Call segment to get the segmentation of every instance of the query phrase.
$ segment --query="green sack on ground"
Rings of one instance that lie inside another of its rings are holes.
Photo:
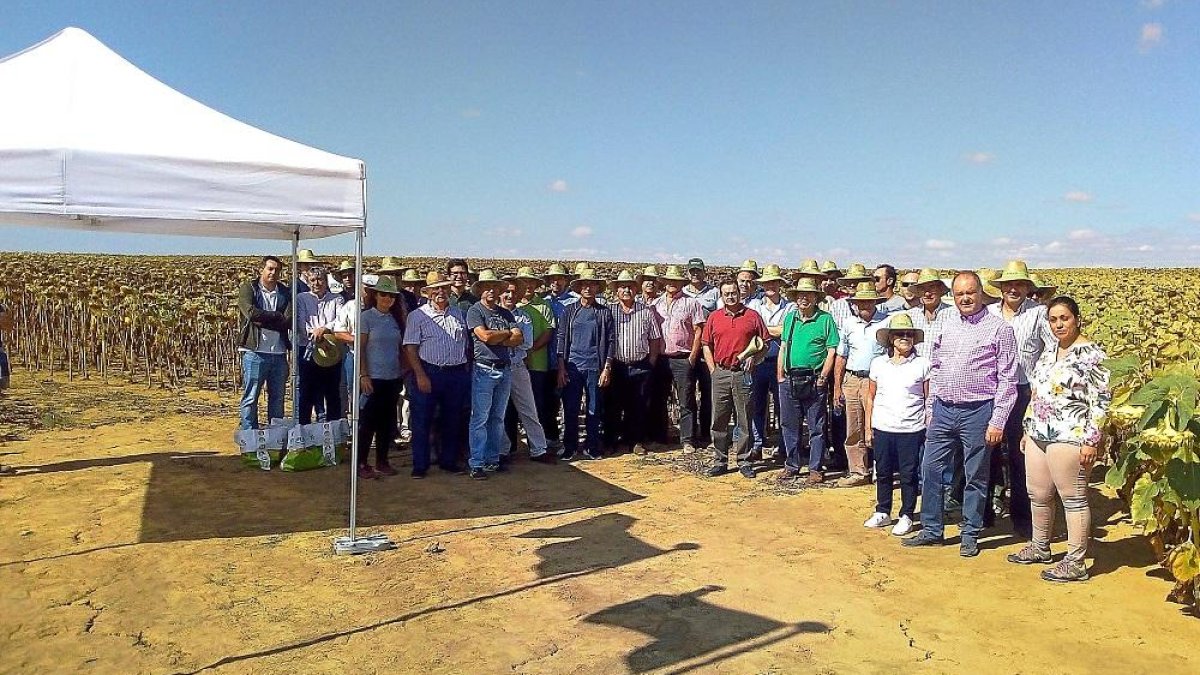
[[[284,456],[280,466],[282,470],[290,472],[311,470],[325,466],[323,451],[321,446],[309,446],[301,448],[289,450]]]
[[[269,470],[270,464],[279,462],[283,451],[277,450],[265,450],[268,461],[264,467],[257,451],[243,452],[241,456],[244,465],[251,468],[255,468],[263,470]]]

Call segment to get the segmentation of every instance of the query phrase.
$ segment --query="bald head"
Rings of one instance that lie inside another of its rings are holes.
[[[951,289],[955,304],[963,316],[970,316],[975,314],[983,308],[982,297],[982,281],[976,273],[971,271],[961,271],[956,274],[953,280]]]

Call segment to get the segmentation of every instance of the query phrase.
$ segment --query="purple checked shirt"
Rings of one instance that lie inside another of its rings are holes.
[[[945,322],[932,350],[932,365],[929,407],[935,398],[947,403],[966,403],[984,400],[995,400],[989,427],[1003,429],[1016,401],[1018,376],[1016,339],[1013,329],[1001,318],[983,309],[971,316],[950,316]]]

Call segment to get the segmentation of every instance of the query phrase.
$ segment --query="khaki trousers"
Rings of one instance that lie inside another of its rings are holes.
[[[869,379],[859,377],[851,373],[845,373],[842,385],[842,390],[845,401],[846,435],[845,447],[850,474],[868,475],[867,462],[867,447],[865,441],[865,399],[869,392]]]

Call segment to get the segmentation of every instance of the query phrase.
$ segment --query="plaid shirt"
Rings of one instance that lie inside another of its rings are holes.
[[[924,331],[923,340],[915,346],[917,355],[928,358],[932,356],[933,346],[941,332],[947,320],[959,316],[957,309],[944,302],[940,302],[936,309],[933,320],[927,319],[924,308],[920,306],[909,309],[905,313],[910,317],[914,328]]]
[[[930,396],[926,408],[931,408],[933,399],[939,399],[946,403],[967,403],[985,400],[995,400],[989,427],[1003,429],[1016,401],[1017,391],[1017,351],[1015,335],[1011,327],[1001,319],[983,309],[973,315],[952,317],[947,320],[933,348]]]
[[[650,357],[651,341],[662,338],[657,315],[653,309],[640,302],[634,302],[630,311],[626,312],[619,301],[608,306],[614,318],[616,342],[615,358],[624,363],[634,363]]]
[[[1051,331],[1047,318],[1047,307],[1031,299],[1026,299],[1010,321],[1005,319],[1013,329],[1019,350],[1018,371],[1018,384],[1024,385],[1028,383],[1038,361],[1045,349],[1057,345],[1057,340]],[[988,311],[1004,320],[1002,301],[988,306]]]

